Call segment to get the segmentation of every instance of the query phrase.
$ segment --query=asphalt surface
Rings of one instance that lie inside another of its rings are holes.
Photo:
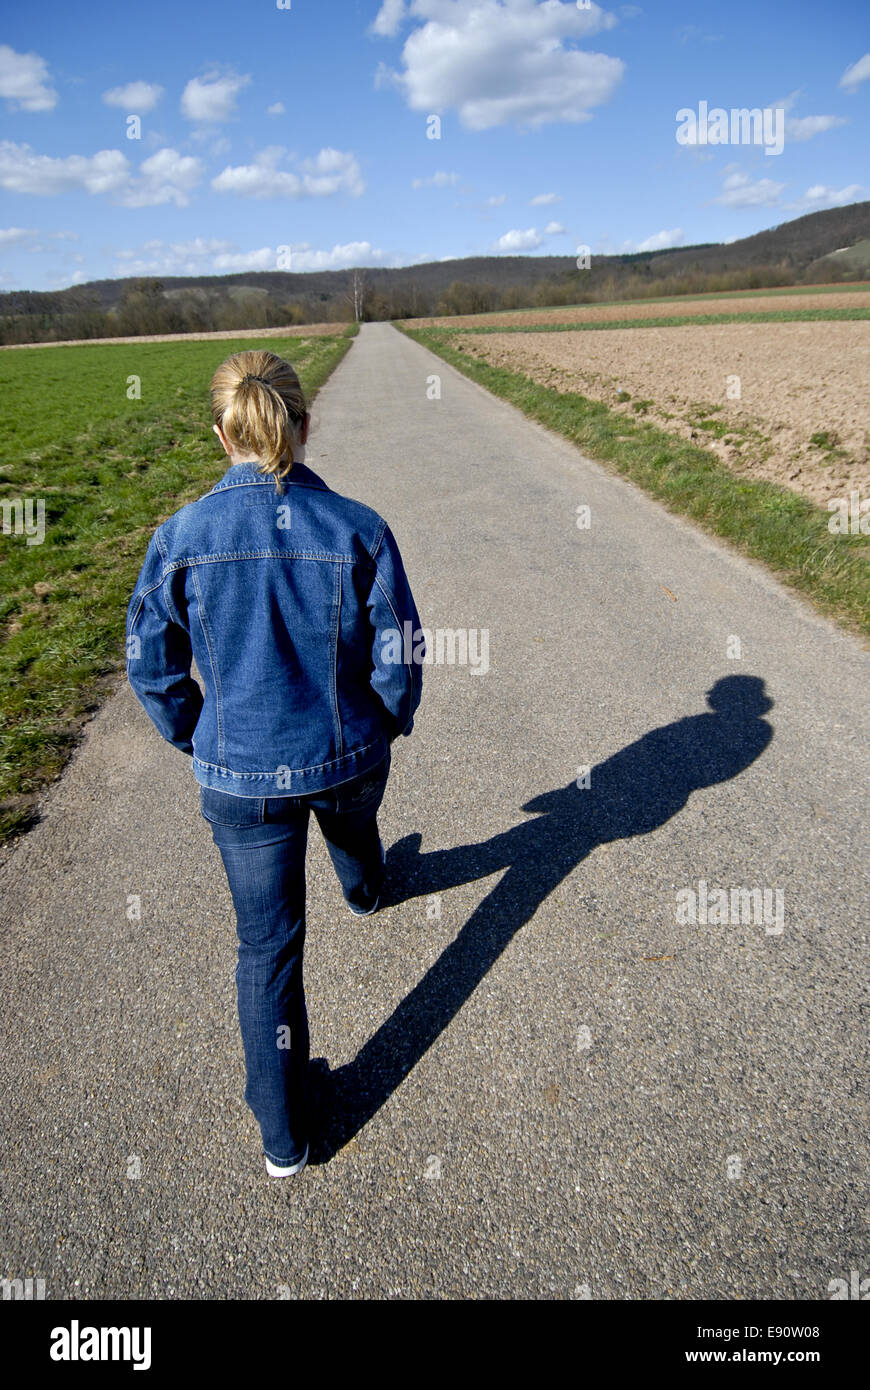
[[[363,920],[345,909],[316,826],[309,837],[307,992],[323,1117],[316,1155],[299,1178],[267,1178],[256,1123],[246,1106],[235,1000],[235,931],[229,894],[188,760],[160,740],[126,684],[101,708],[33,828],[0,866],[3,1001],[0,1277],[44,1277],[49,1298],[415,1298],[826,1299],[831,1279],[870,1274],[867,1228],[867,653],[767,576],[475,386],[387,325],[367,326],[320,395],[306,460],[330,485],[379,509],[396,534],[425,626],[489,632],[488,668],[427,664],[415,734],[398,742],[380,823],[388,854],[391,905]],[[678,922],[678,891],[781,889],[782,921]],[[441,400],[426,398],[431,375],[441,377]],[[591,507],[590,529],[577,527],[579,505]]]

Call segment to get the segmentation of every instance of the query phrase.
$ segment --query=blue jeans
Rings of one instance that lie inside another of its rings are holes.
[[[239,948],[236,975],[239,1017],[247,1071],[245,1098],[260,1125],[265,1155],[278,1165],[289,1166],[301,1159],[309,1139],[309,1102],[308,1091],[309,1033],[303,981],[303,955],[305,932],[305,859],[309,811],[315,812],[346,901],[363,910],[372,906],[382,887],[383,871],[376,817],[384,792],[392,758],[389,754],[370,772],[325,791],[299,796],[244,798],[201,786],[201,810],[223,859],[236,914]]]

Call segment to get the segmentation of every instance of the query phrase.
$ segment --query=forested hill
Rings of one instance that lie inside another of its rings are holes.
[[[870,278],[870,249],[858,245],[870,239],[870,202],[866,201],[802,216],[738,241],[608,256],[592,255],[590,267],[578,268],[576,256],[491,256],[432,262],[399,268],[376,267],[303,273],[280,270],[211,276],[105,279],[54,292],[12,291],[0,294],[0,341],[8,343],[73,338],[279,326],[312,322],[399,318],[661,295]],[[855,249],[838,259],[844,248]]]

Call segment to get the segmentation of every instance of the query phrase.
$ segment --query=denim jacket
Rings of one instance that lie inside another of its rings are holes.
[[[233,464],[210,492],[172,514],[153,534],[127,613],[127,675],[134,692],[162,736],[191,757],[199,785],[249,797],[294,796],[327,789],[366,772],[384,758],[394,737],[410,734],[421,693],[420,653],[413,659],[407,639],[399,662],[391,633],[417,632],[419,619],[396,542],[386,523],[372,508],[338,494],[300,461],[283,481],[283,493],[251,463]],[[204,684],[204,692],[190,674],[193,657]]]

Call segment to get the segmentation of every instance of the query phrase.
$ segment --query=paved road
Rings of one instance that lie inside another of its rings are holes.
[[[313,1055],[330,1061],[321,1086],[333,1103],[316,1162],[296,1181],[267,1180],[254,1121],[245,1105],[234,991],[235,939],[230,900],[187,759],[161,742],[125,685],[101,710],[36,826],[0,869],[3,993],[0,1275],[45,1277],[49,1296],[267,1299],[281,1297],[825,1298],[830,1279],[870,1273],[866,1219],[866,844],[867,654],[770,579],[461,377],[387,325],[367,326],[322,393],[307,461],[334,486],[380,509],[398,535],[424,624],[489,636],[488,663],[427,665],[416,734],[398,744],[382,817],[395,903],[369,920],[345,911],[317,830],[310,839],[308,985]],[[704,880],[711,903],[720,889],[770,889],[768,921],[677,921],[677,907]],[[141,921],[127,919],[128,894],[141,900]],[[441,400],[426,399],[430,375],[441,377]],[[577,527],[579,505],[591,507],[591,527]]]

